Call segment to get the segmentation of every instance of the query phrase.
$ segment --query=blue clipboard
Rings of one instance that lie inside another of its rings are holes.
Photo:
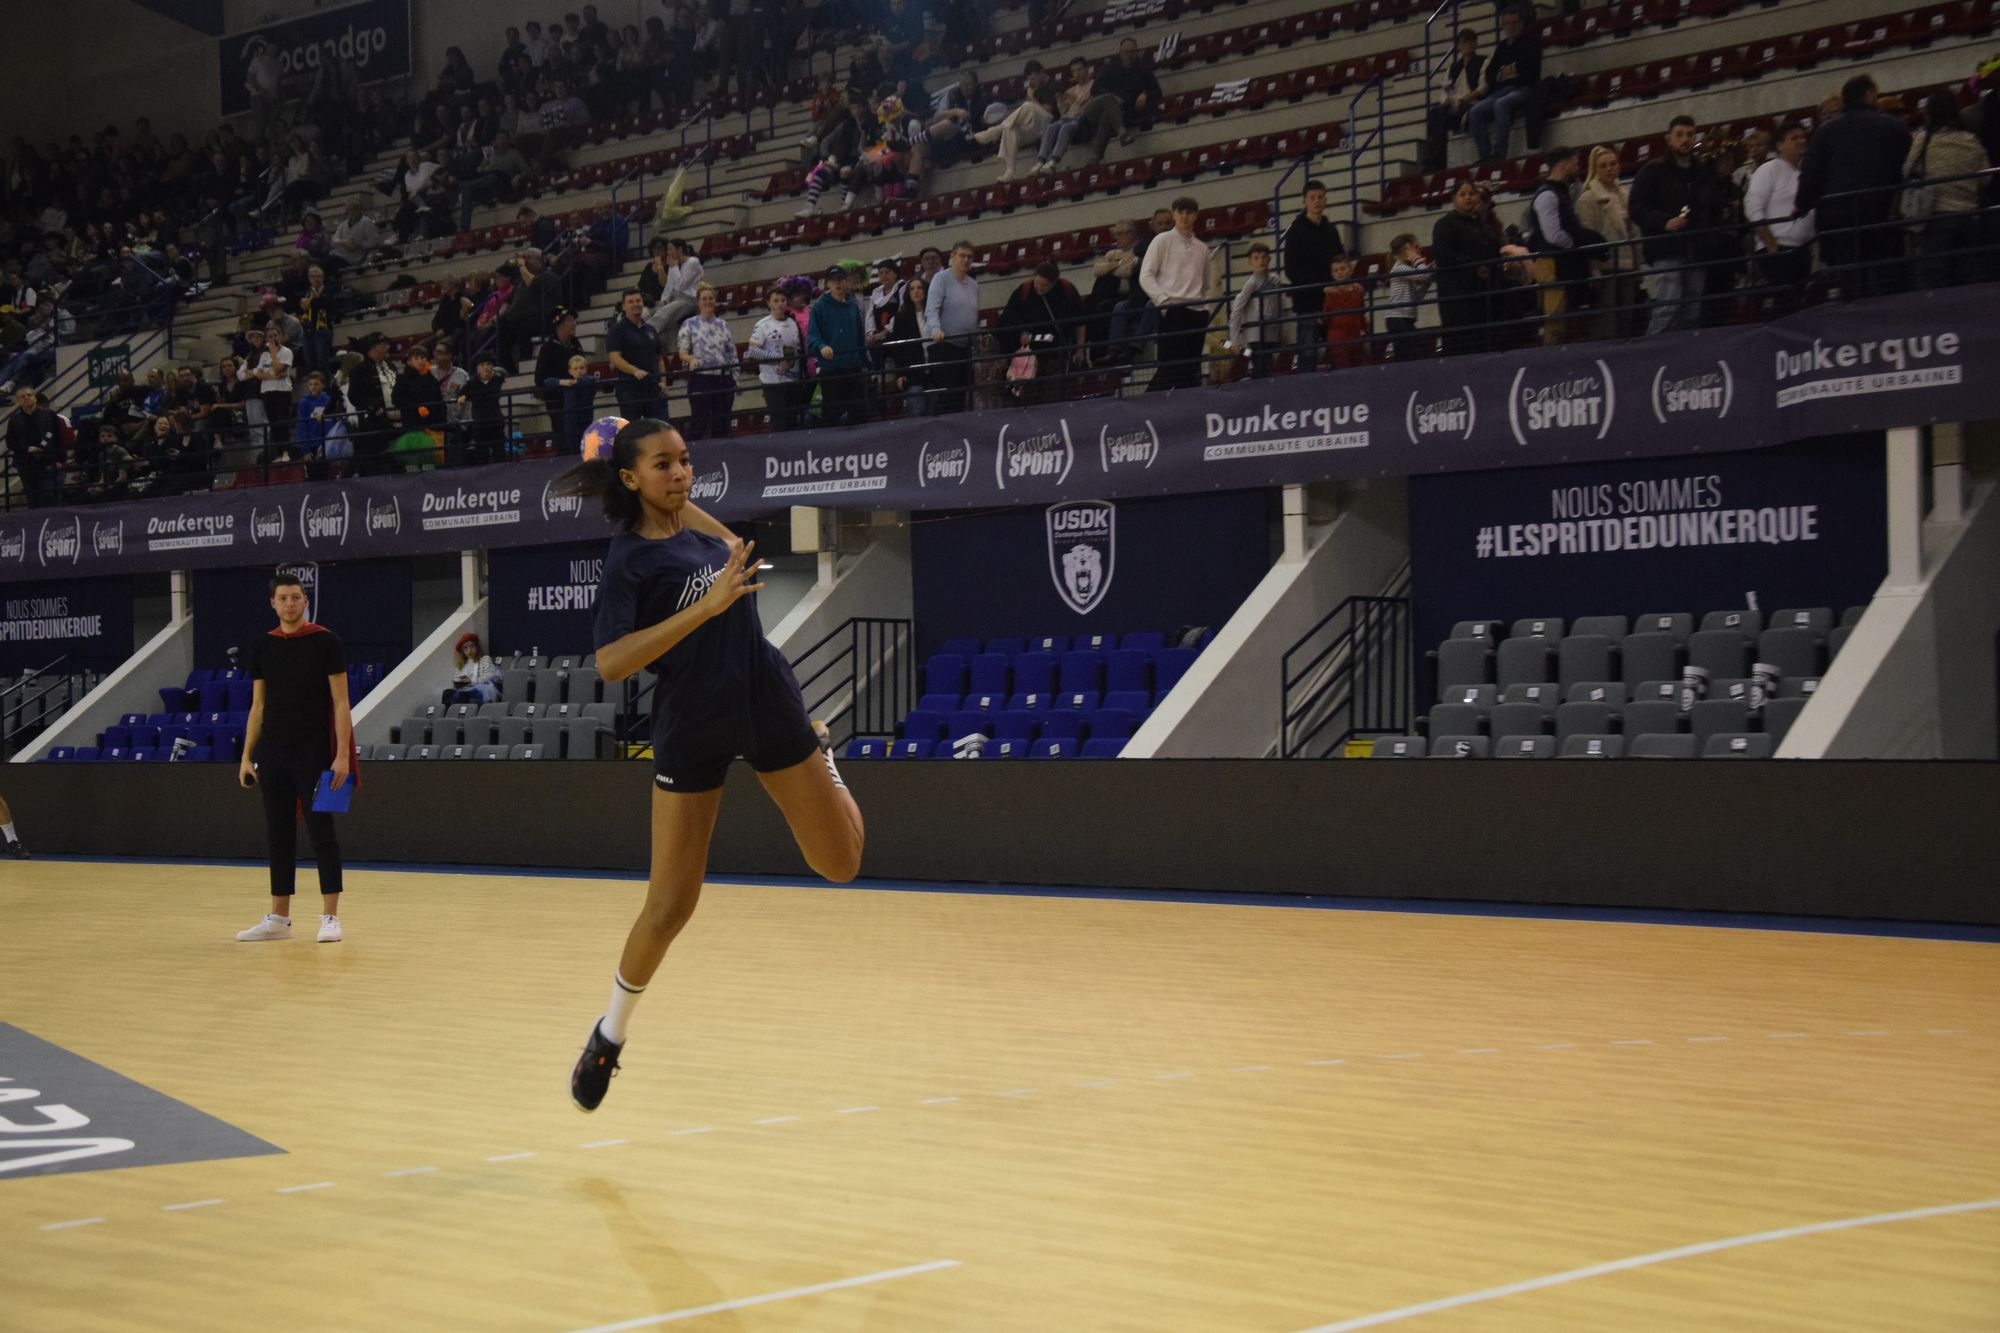
[[[355,787],[355,783],[351,774],[346,782],[337,789],[332,788],[333,772],[329,770],[322,773],[314,791],[311,808],[314,812],[329,813],[345,813],[349,810]]]

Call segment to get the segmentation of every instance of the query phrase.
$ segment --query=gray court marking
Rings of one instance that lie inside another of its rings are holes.
[[[0,1023],[0,1121],[8,1131],[0,1134],[0,1182],[6,1179],[284,1153],[283,1149],[12,1025]]]

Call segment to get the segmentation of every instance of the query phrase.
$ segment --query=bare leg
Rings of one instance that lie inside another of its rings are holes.
[[[0,798],[0,824],[13,823],[11,811],[4,798]]]
[[[714,824],[720,807],[722,789],[697,793],[668,793],[655,788],[653,795],[651,864],[647,899],[631,929],[617,971],[632,988],[647,986],[670,946],[691,917],[698,902]]]
[[[759,774],[760,781],[781,810],[806,861],[816,873],[835,883],[847,883],[858,874],[865,836],[863,820],[856,802],[845,788],[835,785],[822,756],[816,753],[798,764],[775,772]]]

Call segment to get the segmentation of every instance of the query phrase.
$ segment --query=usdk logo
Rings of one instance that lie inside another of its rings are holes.
[[[1034,479],[1052,481],[1059,486],[1065,481],[1075,460],[1067,420],[1058,418],[1051,427],[1020,433],[1012,422],[1001,427],[996,448],[996,482],[1003,491],[1010,480],[1018,482]]]
[[[370,500],[365,502],[364,514],[365,534],[369,536],[399,534],[401,528],[400,499],[394,495],[381,500]]]
[[[95,522],[93,526],[92,543],[93,555],[123,554],[123,520]]]
[[[1670,378],[1665,364],[1658,368],[1652,382],[1651,401],[1656,420],[1663,425],[1674,419],[1685,419],[1692,416],[1710,417],[1718,421],[1726,418],[1733,400],[1733,376],[1727,363],[1718,359],[1713,370],[1703,370]]]
[[[0,559],[24,562],[27,545],[25,527],[0,532]]]
[[[927,440],[919,451],[919,488],[926,488],[930,485],[964,485],[970,476],[972,452],[970,441],[962,438],[958,443],[935,444]]]
[[[1412,390],[1407,401],[1405,417],[1406,432],[1412,444],[1420,444],[1431,438],[1453,438],[1470,441],[1477,417],[1475,400],[1469,385],[1460,385],[1456,392],[1439,397],[1425,397],[1422,391]]]
[[[1160,454],[1159,437],[1154,424],[1148,419],[1134,429],[1114,431],[1108,424],[1100,429],[1100,461],[1102,471],[1109,475],[1115,468],[1150,469]]]
[[[730,485],[730,475],[726,460],[715,467],[696,475],[690,484],[689,499],[702,504],[713,504],[721,501],[727,495]]]
[[[344,545],[349,525],[349,500],[344,492],[315,505],[310,492],[301,500],[299,522],[300,536],[307,545],[324,544]]]
[[[1526,365],[1517,371],[1509,396],[1509,423],[1517,443],[1526,446],[1528,435],[1604,439],[1615,416],[1615,385],[1608,365],[1601,359],[1594,361],[1598,373],[1571,374],[1565,378],[1546,383],[1530,382]]]
[[[581,496],[560,494],[555,490],[556,482],[551,480],[544,485],[541,502],[541,508],[545,520],[581,517],[584,511],[583,500]]]
[[[1108,591],[1115,569],[1116,509],[1111,501],[1072,501],[1049,506],[1045,513],[1050,571],[1056,588],[1065,603],[1079,615],[1088,614],[1101,602]]]
[[[59,561],[77,562],[82,550],[81,521],[80,516],[58,526],[54,520],[44,520],[38,544],[40,563],[44,566]]]
[[[280,544],[284,541],[286,533],[286,520],[282,505],[264,509],[252,506],[248,528],[251,544],[256,545],[267,543]]]

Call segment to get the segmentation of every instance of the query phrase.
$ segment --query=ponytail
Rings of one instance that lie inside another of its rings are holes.
[[[652,435],[674,429],[666,420],[643,418],[626,424],[618,431],[609,455],[584,460],[560,474],[554,485],[558,495],[598,499],[607,521],[620,530],[629,531],[639,523],[643,513],[642,502],[637,491],[623,484],[618,473],[636,465],[639,443]]]

